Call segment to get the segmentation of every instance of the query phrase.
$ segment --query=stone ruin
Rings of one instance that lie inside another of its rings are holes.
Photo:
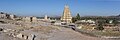
[[[23,21],[28,22],[37,22],[37,17],[23,17]]]
[[[17,32],[18,30],[7,29],[1,28],[0,27],[0,31],[1,31],[12,37],[23,39],[28,40],[34,40],[36,36],[33,34],[29,34],[27,35]],[[15,33],[15,31],[16,31],[16,32]]]

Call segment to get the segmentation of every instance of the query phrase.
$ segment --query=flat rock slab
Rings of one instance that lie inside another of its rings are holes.
[[[16,25],[10,24],[0,24],[0,28],[11,29],[15,29],[16,27]]]

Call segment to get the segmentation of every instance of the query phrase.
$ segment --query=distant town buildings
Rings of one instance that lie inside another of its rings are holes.
[[[64,11],[62,16],[61,17],[61,21],[64,22],[68,23],[72,23],[72,18],[70,10],[68,5],[65,5]]]
[[[93,20],[81,20],[74,22],[77,24],[88,25],[96,25],[96,22]]]
[[[82,22],[87,23],[95,23],[95,21],[93,20],[80,20],[75,23],[79,22],[84,23]]]

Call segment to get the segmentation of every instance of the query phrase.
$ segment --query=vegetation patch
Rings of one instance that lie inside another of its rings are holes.
[[[95,37],[104,37],[102,36],[109,37],[120,37],[120,32],[116,31],[100,31],[94,30],[90,31],[92,30],[86,30],[81,29],[77,30],[77,31],[83,34]]]

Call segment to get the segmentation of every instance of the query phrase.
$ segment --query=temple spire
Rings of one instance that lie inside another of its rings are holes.
[[[64,22],[71,23],[72,22],[72,18],[70,10],[68,5],[65,5],[62,17],[61,16],[61,21]]]

